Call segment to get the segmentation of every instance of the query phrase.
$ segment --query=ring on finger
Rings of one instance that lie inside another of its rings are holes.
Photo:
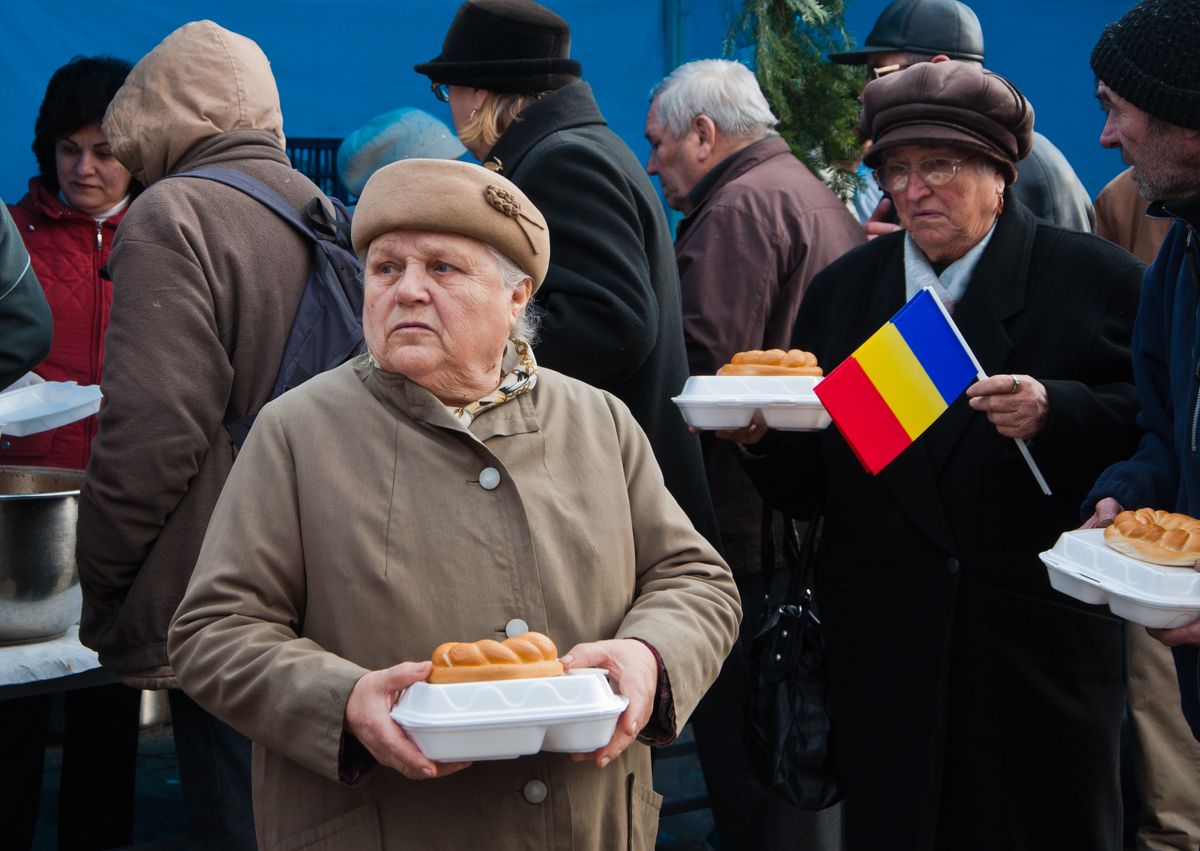
[[[1010,389],[1009,393],[1014,393],[1018,392],[1021,383],[1020,379],[1017,375],[1013,374],[1010,377],[1012,381],[1012,385]]]

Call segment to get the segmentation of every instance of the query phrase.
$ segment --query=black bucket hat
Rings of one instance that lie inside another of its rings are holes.
[[[570,30],[565,20],[550,10],[529,0],[469,0],[459,8],[445,37],[441,54],[427,62],[413,66],[414,70],[429,77],[432,82],[475,87],[498,92],[528,93],[555,90],[576,81],[581,75],[581,64],[570,58]]]
[[[932,56],[942,54],[954,59],[983,63],[985,54],[982,28],[976,15],[970,8],[957,0],[895,0],[883,10],[860,50],[828,54],[832,62],[851,65],[866,65],[869,54],[884,52],[901,52]]]

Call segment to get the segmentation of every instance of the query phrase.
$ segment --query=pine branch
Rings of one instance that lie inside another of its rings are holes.
[[[857,131],[860,107],[856,97],[864,82],[860,68],[829,63],[825,55],[853,46],[844,26],[844,0],[746,0],[724,42],[725,56],[753,46],[753,65],[759,84],[780,122],[776,130],[790,143],[793,153],[841,197],[848,198],[859,184],[852,167],[858,158],[860,147]]]

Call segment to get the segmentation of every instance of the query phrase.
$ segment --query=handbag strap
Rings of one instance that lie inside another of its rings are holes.
[[[783,518],[783,554],[790,572],[788,584],[783,600],[791,602],[810,597],[815,571],[815,559],[816,539],[822,515],[823,500],[814,508],[801,541],[794,518],[780,512]],[[764,502],[761,531],[761,568],[763,575],[767,608],[771,608],[771,593],[776,562],[776,547],[774,529],[775,507]]]

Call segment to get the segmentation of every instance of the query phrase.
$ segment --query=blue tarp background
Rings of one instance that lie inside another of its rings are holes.
[[[435,56],[460,0],[287,0],[110,0],[104,3],[58,0],[43,4],[0,2],[0,74],[5,131],[0,137],[0,197],[15,202],[36,168],[30,147],[35,116],[47,81],[53,70],[77,54],[109,53],[135,61],[181,23],[206,17],[257,40],[271,60],[280,87],[287,135],[342,137],[378,113],[402,106],[418,106],[449,122],[449,108],[433,99],[426,80],[412,72],[411,65]],[[1096,106],[1088,56],[1102,28],[1132,5],[1131,0],[976,0],[971,4],[982,21],[987,41],[989,67],[1010,77],[1029,97],[1037,109],[1037,127],[1062,148],[1093,195],[1122,167],[1118,155],[1097,146],[1102,117]],[[548,4],[572,23],[574,51],[610,123],[644,160],[649,151],[641,135],[647,94],[674,62],[720,55],[722,41],[741,0],[552,0]],[[849,0],[846,22],[859,42],[863,40],[886,0]]]

